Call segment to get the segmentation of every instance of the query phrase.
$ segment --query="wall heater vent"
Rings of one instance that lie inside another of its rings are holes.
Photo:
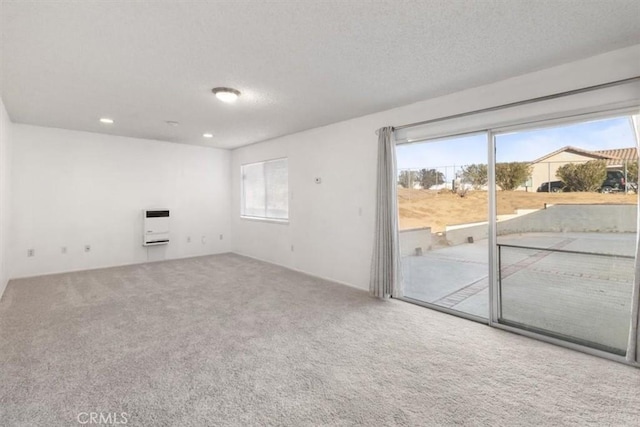
[[[148,210],[144,209],[143,212],[144,225],[143,223],[143,246],[165,245],[169,243],[169,229],[170,211],[167,209],[160,209]]]

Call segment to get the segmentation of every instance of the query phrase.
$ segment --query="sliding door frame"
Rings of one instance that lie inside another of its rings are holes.
[[[438,311],[449,314],[469,320],[487,325],[489,324],[488,319],[478,316],[457,310],[422,301],[408,297],[404,296],[400,297],[396,297],[394,298],[402,301]]]
[[[489,130],[490,139],[489,144],[490,163],[489,170],[489,193],[490,213],[489,254],[491,275],[490,276],[490,295],[494,295],[490,303],[491,310],[489,325],[493,327],[545,342],[640,368],[640,363],[627,361],[625,356],[612,353],[550,336],[529,330],[505,324],[500,322],[501,314],[501,301],[497,253],[497,196],[495,174],[496,136],[522,131],[528,131],[581,123],[593,120],[603,120],[623,116],[631,116],[638,113],[640,107],[626,107],[572,115],[565,115],[549,119],[517,124]],[[640,216],[640,203],[637,209]],[[631,323],[631,311],[628,318]],[[640,260],[635,259],[636,266]],[[636,236],[640,231],[636,229]]]
[[[484,317],[445,307],[436,304],[423,301],[402,295],[393,298],[406,302],[449,314],[486,325],[491,323],[491,319],[489,314],[486,318]],[[463,137],[483,134],[488,135],[489,131],[487,130],[478,130],[471,132],[464,132],[431,138],[424,139],[407,142],[396,145],[419,144],[424,143],[426,144],[438,142],[442,142],[448,140]],[[492,277],[491,272],[491,267],[489,264],[488,275],[489,284],[491,284]],[[491,291],[491,285],[489,285],[489,294]],[[488,165],[490,164],[489,159],[487,159]],[[488,206],[492,206],[490,202]]]
[[[497,221],[497,195],[495,174],[496,154],[496,136],[513,132],[547,128],[593,120],[602,120],[622,116],[632,116],[640,113],[640,103],[633,106],[615,107],[604,107],[600,110],[576,113],[559,114],[555,117],[520,122],[506,126],[466,132],[455,133],[406,142],[399,145],[427,142],[458,137],[464,135],[486,133],[487,139],[488,205],[488,252],[489,308],[488,319],[405,297],[397,298],[404,301],[488,325],[495,328],[588,354],[636,367],[640,367],[640,362],[630,362],[623,356],[531,331],[500,323],[501,313],[501,298],[498,280]],[[636,265],[640,260],[635,259]],[[635,231],[640,234],[640,229]],[[640,205],[638,215],[640,215]]]
[[[488,165],[487,169],[488,179],[488,205],[489,218],[488,223],[489,227],[488,232],[488,255],[489,277],[489,326],[496,326],[500,317],[500,289],[497,285],[498,279],[497,238],[497,206],[496,199],[497,195],[495,171],[496,146],[495,141],[495,134],[491,129],[487,133]]]

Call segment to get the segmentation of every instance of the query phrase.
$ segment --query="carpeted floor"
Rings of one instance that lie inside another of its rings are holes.
[[[379,302],[363,292],[233,254],[213,256],[11,281],[0,304],[0,426],[80,426],[77,416],[84,413],[126,414],[127,425],[135,426],[398,425],[549,426],[640,425],[640,370],[526,338],[399,301]]]

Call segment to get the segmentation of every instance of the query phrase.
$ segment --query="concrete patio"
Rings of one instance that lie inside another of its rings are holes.
[[[502,320],[549,332],[618,353],[625,350],[628,336],[631,290],[634,272],[634,258],[619,258],[619,256],[634,257],[636,235],[632,233],[528,233],[499,236],[499,245],[514,245],[533,249],[501,247],[501,264]],[[406,297],[482,317],[488,318],[488,241],[484,239],[474,243],[458,245],[425,252],[423,256],[403,256],[404,293]],[[591,255],[583,253],[605,254],[610,256]],[[558,251],[585,252],[578,254]]]

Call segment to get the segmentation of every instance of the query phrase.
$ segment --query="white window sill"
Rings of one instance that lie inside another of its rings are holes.
[[[290,220],[286,219],[280,219],[266,218],[260,217],[242,216],[241,214],[240,219],[244,220],[260,222],[269,223],[279,224],[284,225],[288,225]]]

